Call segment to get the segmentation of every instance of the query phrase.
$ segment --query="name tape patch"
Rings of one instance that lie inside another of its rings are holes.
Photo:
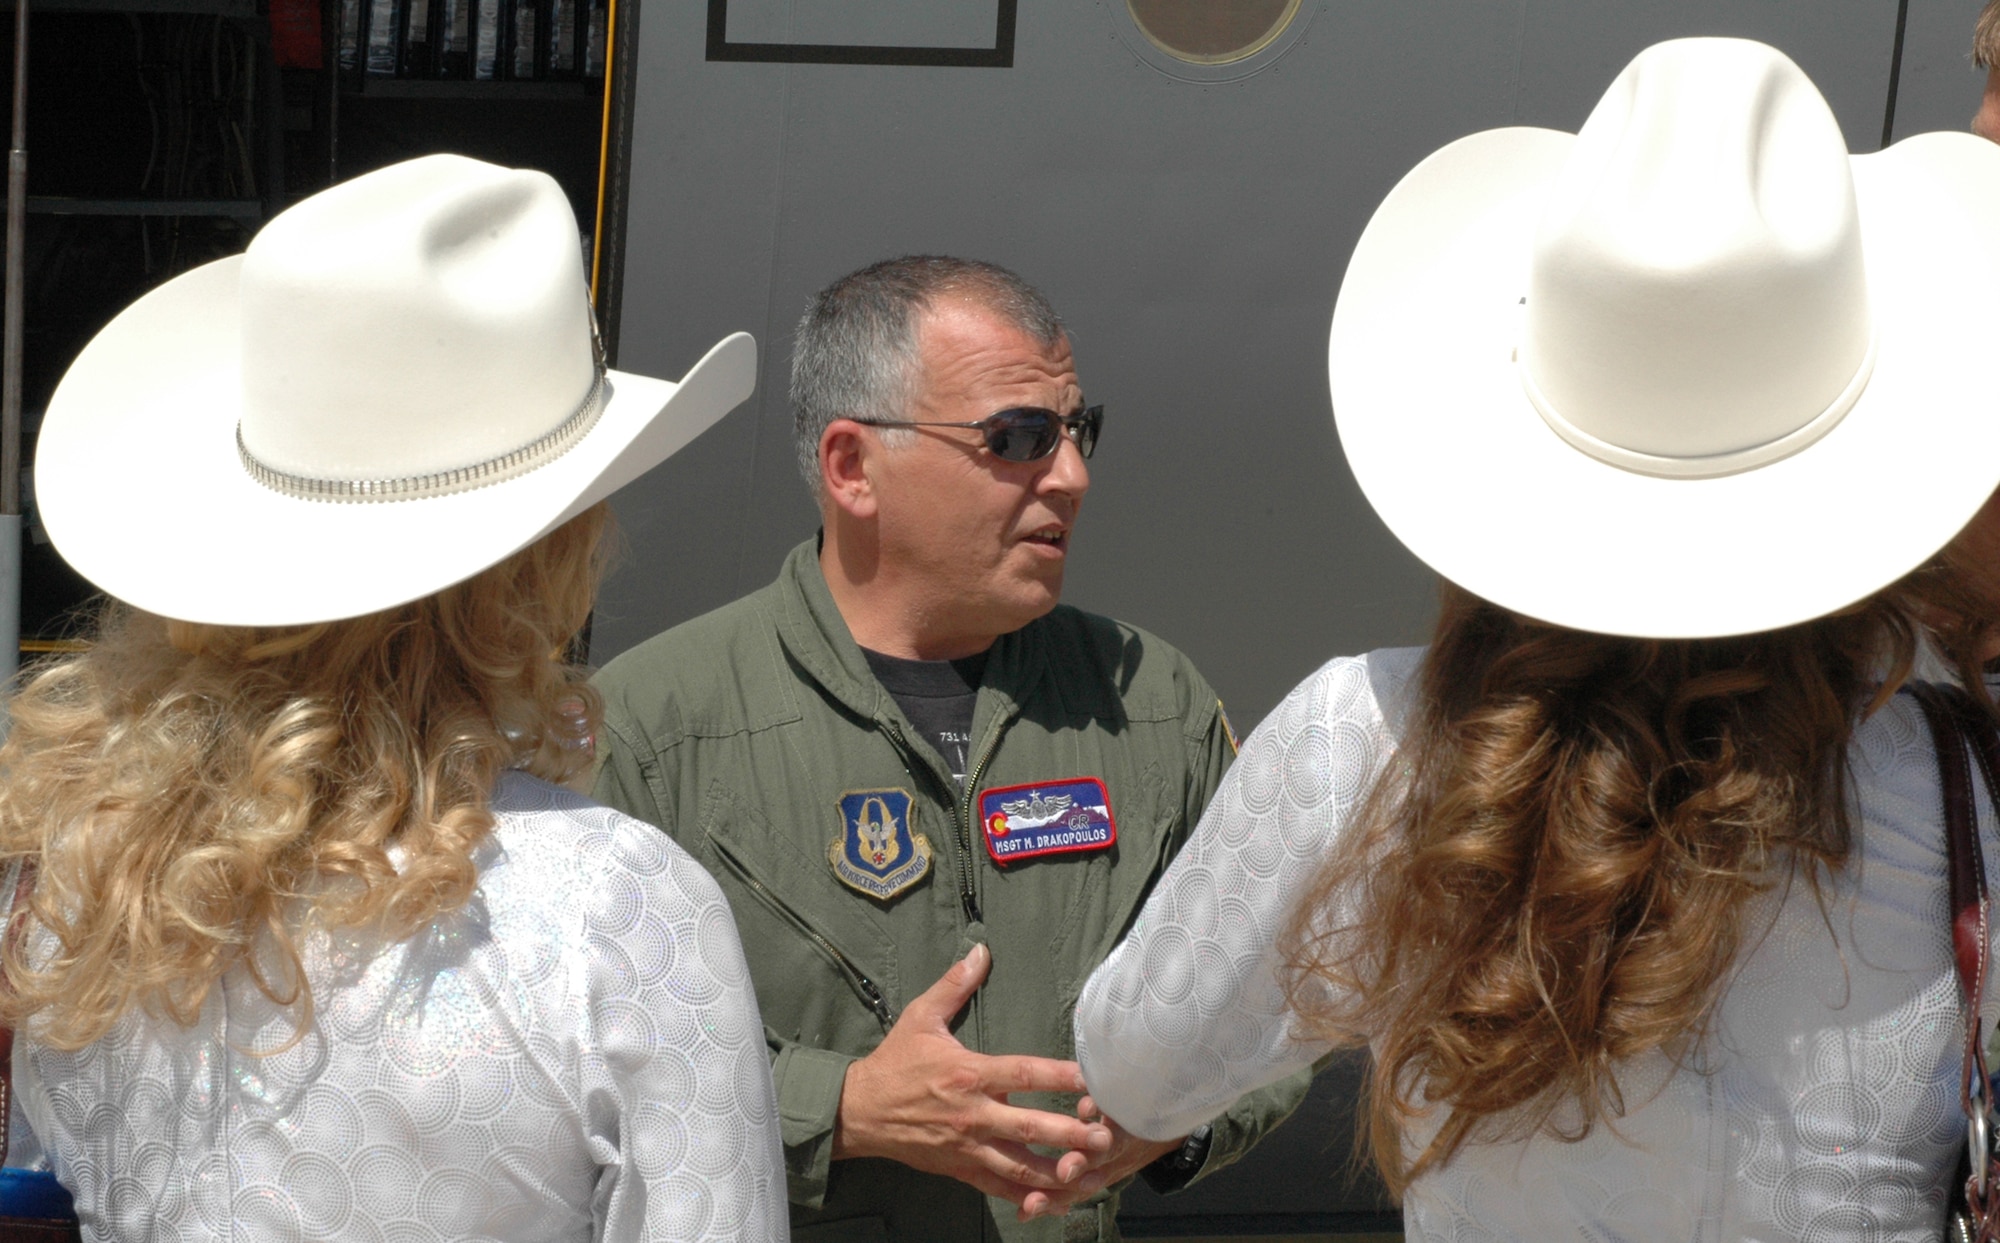
[[[1099,778],[1080,777],[990,789],[980,796],[982,835],[989,857],[1003,866],[1017,861],[1056,854],[1104,850],[1116,843],[1117,831],[1106,788]]]

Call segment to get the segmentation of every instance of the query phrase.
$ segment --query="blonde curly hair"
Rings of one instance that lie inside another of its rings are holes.
[[[132,1010],[191,1024],[221,975],[241,965],[276,1004],[294,1008],[299,1033],[312,1023],[312,1001],[296,948],[301,927],[370,928],[399,940],[469,900],[477,879],[471,853],[493,826],[489,794],[503,769],[517,768],[558,783],[584,771],[602,705],[580,669],[561,659],[561,650],[586,620],[601,574],[609,510],[601,503],[505,561],[434,595],[381,613],[315,625],[260,629],[174,622],[117,604],[108,607],[87,650],[32,670],[8,707],[13,726],[0,751],[0,868],[19,858],[37,870],[31,899],[6,947],[0,1019],[57,1048],[80,1048],[103,1037]]]

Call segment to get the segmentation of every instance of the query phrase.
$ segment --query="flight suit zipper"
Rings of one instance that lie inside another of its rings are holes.
[[[958,807],[958,817],[961,842],[969,873],[971,866],[973,838],[972,825],[972,805],[985,770],[997,748],[1001,731],[1001,726],[997,723],[990,733],[989,745],[968,776]],[[984,922],[972,888],[972,880],[968,874],[964,893],[967,915],[973,922]]]
[[[964,790],[947,800],[953,809],[956,846],[956,863],[962,911],[969,923],[983,923],[983,916],[977,900],[974,876],[973,837],[970,830],[972,801],[979,782],[998,745],[1002,730],[998,722],[989,733],[988,745],[968,777]],[[950,792],[950,783],[939,776],[934,767],[908,741],[894,722],[883,722],[885,729],[904,755],[907,768],[913,772],[920,766],[940,788]]]
[[[895,1023],[897,1016],[877,986],[826,938],[808,925],[782,902],[725,848],[718,852],[732,865],[731,870],[742,880],[770,907],[820,950],[836,967],[875,1016],[886,1034]]]

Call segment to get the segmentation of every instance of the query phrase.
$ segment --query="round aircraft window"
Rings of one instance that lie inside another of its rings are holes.
[[[1250,57],[1274,41],[1296,17],[1302,0],[1125,0],[1135,22],[1150,42],[1176,59],[1195,64],[1224,64]]]

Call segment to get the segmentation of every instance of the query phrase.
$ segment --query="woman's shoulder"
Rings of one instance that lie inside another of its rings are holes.
[[[1295,688],[1294,695],[1334,692],[1328,703],[1349,707],[1369,703],[1395,707],[1406,695],[1427,648],[1417,646],[1375,649],[1362,655],[1333,657]]]
[[[1425,648],[1381,648],[1359,656],[1333,657],[1296,686],[1264,723],[1289,736],[1309,726],[1338,730],[1356,729],[1399,737],[1411,703],[1417,673]]]
[[[625,927],[645,914],[673,919],[696,917],[724,904],[721,893],[707,873],[662,830],[582,795],[520,772],[508,772],[499,781],[491,803],[496,825],[486,847],[479,852],[480,889],[489,902],[550,907],[590,925],[607,920]]]
[[[1856,778],[1864,787],[1876,783],[1901,784],[1913,782],[1927,790],[1935,783],[1936,759],[1924,714],[1915,696],[1906,690],[1892,695],[1857,723],[1850,742],[1849,761]]]

